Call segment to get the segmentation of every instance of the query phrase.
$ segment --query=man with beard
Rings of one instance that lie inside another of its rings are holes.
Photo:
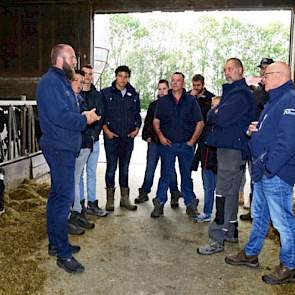
[[[95,112],[95,109],[80,114],[78,101],[76,99],[69,80],[74,75],[74,68],[77,62],[75,52],[71,46],[64,44],[59,44],[54,46],[51,52],[51,57],[52,67],[42,77],[38,85],[37,92],[37,104],[42,135],[39,143],[47,163],[50,169],[51,179],[51,189],[48,196],[47,209],[47,225],[49,242],[48,249],[48,255],[57,256],[57,265],[68,272],[76,273],[80,273],[84,271],[84,266],[79,263],[72,255],[79,251],[81,247],[72,245],[68,242],[68,217],[71,206],[74,200],[74,174],[76,157],[81,147],[81,131],[85,129],[87,124],[91,124],[99,119]]]
[[[220,103],[208,113],[208,120],[213,123],[213,127],[206,139],[206,144],[217,148],[217,160],[218,164],[217,171],[216,202],[216,213],[214,222],[211,223],[208,230],[209,238],[209,243],[197,249],[197,253],[203,255],[210,255],[219,252],[224,251],[224,242],[238,243],[238,224],[237,219],[238,207],[239,189],[246,161],[249,156],[248,151],[248,140],[245,132],[250,122],[254,120],[256,108],[255,103],[255,99],[245,81],[243,74],[244,71],[242,62],[236,58],[231,58],[226,61],[224,68],[225,77],[228,83],[224,84]]]

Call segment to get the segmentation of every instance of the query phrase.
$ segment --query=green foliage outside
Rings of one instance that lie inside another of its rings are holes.
[[[157,81],[162,78],[169,79],[173,72],[180,71],[184,73],[186,77],[187,89],[190,89],[191,78],[194,74],[199,73],[205,76],[207,89],[219,95],[221,91],[221,86],[224,82],[223,71],[224,61],[230,57],[237,57],[241,59],[245,68],[245,76],[258,76],[257,65],[262,57],[270,57],[276,60],[288,61],[290,31],[289,27],[280,23],[273,23],[265,28],[243,23],[234,18],[226,17],[219,21],[211,17],[203,17],[195,22],[185,32],[180,25],[181,19],[172,21],[162,20],[158,18],[151,18],[149,22],[141,22],[138,16],[127,14],[116,14],[110,16],[110,54],[107,67],[101,78],[101,87],[108,87],[114,79],[114,71],[117,66],[124,64],[128,65],[132,70],[131,83],[140,93],[142,109],[146,108],[156,95]]]

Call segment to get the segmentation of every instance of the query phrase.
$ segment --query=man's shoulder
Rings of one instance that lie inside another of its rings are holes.
[[[209,91],[205,88],[204,93],[204,94],[206,97],[206,98],[210,99],[215,96],[216,96],[216,95]]]

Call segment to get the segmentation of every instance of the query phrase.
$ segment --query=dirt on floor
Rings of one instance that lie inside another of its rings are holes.
[[[6,212],[0,216],[0,294],[10,295],[19,294],[64,294],[77,295],[81,294],[134,295],[193,295],[198,294],[207,295],[222,294],[233,295],[254,294],[295,295],[295,285],[273,286],[265,285],[261,280],[261,275],[271,270],[278,261],[279,235],[271,228],[266,244],[261,255],[261,266],[258,270],[224,265],[224,255],[231,254],[239,250],[247,239],[250,223],[240,222],[240,244],[226,245],[225,252],[208,257],[196,255],[196,247],[207,241],[207,224],[194,224],[187,218],[183,201],[179,210],[169,209],[169,202],[165,207],[165,217],[153,221],[149,216],[152,206],[151,201],[139,206],[137,213],[119,209],[117,191],[115,212],[106,218],[91,219],[96,224],[96,228],[79,237],[71,237],[72,243],[81,245],[82,249],[77,258],[87,267],[83,275],[70,275],[57,267],[55,259],[47,257],[47,249],[45,207],[49,187],[47,183],[40,184],[33,181],[25,181],[19,188],[5,192]],[[131,193],[132,199],[137,195],[134,189]],[[98,194],[103,195],[102,188]]]
[[[45,211],[45,205],[49,189],[49,185],[45,183],[41,184],[31,181],[26,181],[15,190],[6,191],[4,196],[5,202],[5,213],[0,216],[0,294],[33,294],[42,289],[43,284],[46,279],[46,272],[38,266],[47,259],[44,255],[39,253],[40,243],[46,238]]]

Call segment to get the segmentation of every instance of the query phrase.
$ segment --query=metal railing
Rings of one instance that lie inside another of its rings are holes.
[[[0,162],[4,162],[9,161],[35,153],[39,151],[39,147],[37,141],[39,134],[39,126],[37,122],[36,123],[37,117],[36,101],[16,100],[10,99],[12,100],[0,100]]]

